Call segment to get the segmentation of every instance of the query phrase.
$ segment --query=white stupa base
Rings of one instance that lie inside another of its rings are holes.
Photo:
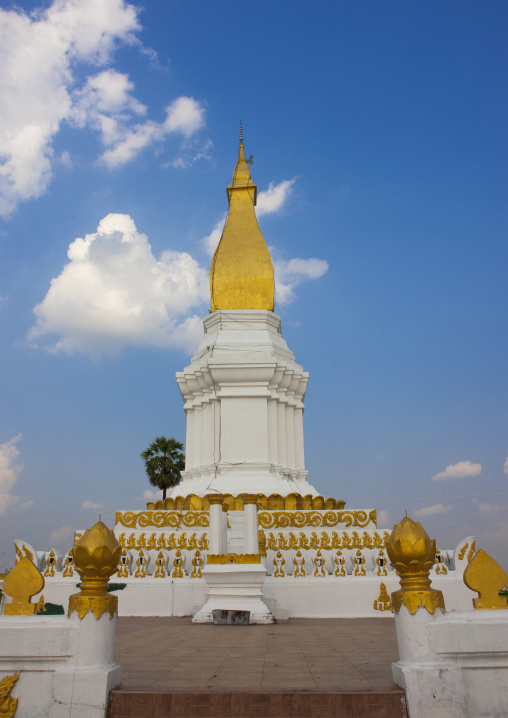
[[[275,494],[286,496],[292,493],[315,496],[319,495],[315,488],[306,481],[307,471],[297,471],[283,474],[280,468],[272,465],[251,463],[245,462],[244,464],[232,466],[228,464],[213,465],[183,472],[183,479],[171,495],[173,499],[179,496],[185,497],[192,494],[202,497],[210,493],[227,494],[237,496],[242,493],[254,493],[268,496]]]
[[[264,602],[262,595],[262,587],[267,572],[262,564],[251,563],[253,564],[216,564],[206,565],[202,572],[208,586],[207,600],[203,607],[195,614],[192,620],[197,623],[213,623],[213,610],[234,611],[250,611],[249,624],[269,624],[274,622],[274,617]]]

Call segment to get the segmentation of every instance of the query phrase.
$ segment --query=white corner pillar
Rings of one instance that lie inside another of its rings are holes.
[[[259,554],[258,516],[258,506],[257,497],[254,495],[242,494],[241,497],[244,504],[244,532],[245,530],[244,545],[246,554]]]
[[[212,495],[207,495],[206,498],[209,502],[210,506],[209,519],[209,553],[215,555],[224,553],[223,503],[223,496],[214,494]],[[226,515],[226,523],[227,521],[227,513]]]

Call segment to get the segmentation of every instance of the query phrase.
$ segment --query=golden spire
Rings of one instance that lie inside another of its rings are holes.
[[[274,278],[272,261],[267,247],[258,225],[254,208],[257,200],[257,187],[252,181],[248,162],[246,161],[243,142],[243,128],[240,124],[240,138],[239,155],[235,168],[231,185],[227,188],[229,211],[221,239],[212,260],[210,275],[211,303],[211,310],[254,309],[274,310]]]

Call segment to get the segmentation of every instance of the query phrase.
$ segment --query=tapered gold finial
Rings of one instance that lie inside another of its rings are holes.
[[[81,620],[90,610],[98,620],[107,611],[112,619],[117,611],[118,598],[107,592],[108,583],[110,576],[116,573],[121,552],[121,547],[118,543],[114,534],[103,522],[99,521],[92,528],[87,530],[74,547],[74,561],[76,570],[81,578],[80,593],[71,595],[69,599],[68,616],[75,610]]]
[[[394,612],[398,613],[403,603],[412,615],[421,607],[425,607],[429,613],[433,614],[438,606],[444,611],[445,607],[442,592],[431,588],[431,582],[429,578],[429,572],[435,561],[436,551],[436,542],[430,539],[423,527],[406,516],[394,527],[386,545],[386,549],[391,563],[400,578],[401,589],[391,595]]]
[[[273,311],[274,305],[274,275],[271,257],[258,225],[254,207],[257,200],[257,188],[252,180],[249,165],[245,157],[243,141],[243,127],[240,122],[240,142],[238,159],[233,174],[233,180],[227,189],[229,208],[229,212],[222,236],[212,261],[210,274],[211,310],[258,309]]]

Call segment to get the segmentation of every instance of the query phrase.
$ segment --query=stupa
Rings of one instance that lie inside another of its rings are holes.
[[[248,565],[257,582],[252,598],[277,618],[292,616],[368,616],[391,615],[389,593],[398,587],[397,576],[389,564],[385,548],[390,532],[377,529],[376,509],[346,510],[344,500],[324,497],[308,482],[304,456],[303,402],[309,378],[283,339],[280,318],[274,311],[275,287],[272,260],[255,215],[257,188],[252,180],[241,134],[237,161],[227,193],[230,212],[212,261],[210,275],[211,310],[204,320],[204,334],[191,362],[177,377],[186,415],[186,465],[181,482],[167,500],[147,503],[146,509],[117,511],[114,530],[122,549],[116,580],[121,591],[119,615],[203,615],[203,606],[210,604],[210,574],[225,582],[232,565]],[[444,593],[448,607],[463,610],[471,601],[461,575],[475,551],[475,537],[466,537],[454,551],[438,551],[432,579]],[[55,603],[63,603],[74,590],[76,580],[72,547],[64,557],[54,550],[37,552],[25,541],[15,541],[17,558],[27,555],[38,563],[46,579],[45,597]],[[224,590],[216,581],[215,593],[227,608]],[[77,530],[75,542],[83,535]]]

